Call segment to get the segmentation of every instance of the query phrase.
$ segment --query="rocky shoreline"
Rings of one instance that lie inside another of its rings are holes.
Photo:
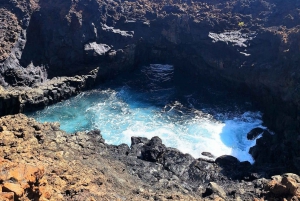
[[[300,177],[294,174],[275,175],[268,179],[261,177],[267,172],[259,172],[248,162],[240,162],[232,156],[221,156],[215,160],[195,159],[188,154],[184,154],[173,148],[166,147],[157,136],[151,139],[132,137],[130,146],[123,144],[116,146],[106,144],[98,130],[87,132],[78,132],[72,135],[60,130],[58,123],[46,123],[42,124],[22,114],[10,116],[1,117],[0,122],[1,137],[0,144],[0,199],[5,200],[146,200],[262,200],[277,200],[281,199],[294,200],[300,199]]]
[[[37,109],[41,109],[47,106],[67,99],[78,94],[83,91],[91,88],[95,84],[96,80],[97,68],[86,75],[77,76],[71,77],[56,77],[50,80],[45,83],[38,86],[32,87],[10,87],[6,89],[0,87],[0,116],[2,116],[10,114],[14,114],[32,111],[36,111]]]
[[[256,161],[254,166],[240,162],[229,156],[211,160],[195,159],[174,149],[165,147],[158,138],[149,139],[133,138],[131,148],[126,145],[113,146],[105,144],[99,132],[92,130],[89,134],[79,133],[70,136],[59,130],[56,124],[40,124],[22,115],[1,117],[0,167],[2,171],[0,176],[1,196],[7,196],[8,200],[21,198],[47,200],[83,200],[89,197],[99,200],[162,200],[166,199],[183,200],[204,199],[227,200],[280,199],[297,200],[298,192],[298,176],[284,172],[300,173],[300,123],[299,69],[300,57],[300,25],[299,0],[282,1],[274,0],[212,0],[125,1],[87,0],[19,0],[0,1],[0,116],[35,110],[66,99],[90,88],[95,84],[132,70],[144,64],[157,63],[173,64],[176,71],[189,73],[191,77],[183,79],[203,79],[211,83],[218,82],[238,93],[248,91],[252,94],[253,99],[264,113],[264,121],[267,127],[276,132],[274,136],[265,132],[250,151]],[[17,173],[29,168],[29,176]],[[85,175],[89,178],[88,182],[84,181]],[[282,174],[269,180],[275,174]],[[73,162],[72,168],[66,168]]]

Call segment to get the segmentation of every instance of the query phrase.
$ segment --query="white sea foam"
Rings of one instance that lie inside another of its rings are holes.
[[[109,98],[112,102],[101,103],[89,108],[96,114],[94,126],[100,129],[108,143],[116,144],[125,143],[130,144],[130,140],[131,136],[138,136],[150,138],[154,136],[159,136],[167,146],[174,147],[185,153],[189,153],[196,158],[203,157],[200,153],[207,151],[211,153],[216,157],[226,154],[235,156],[241,161],[247,161],[254,162],[251,156],[248,152],[250,147],[256,144],[254,140],[247,140],[246,135],[251,129],[260,126],[261,128],[261,114],[251,112],[247,112],[242,115],[230,120],[226,120],[222,122],[215,120],[208,115],[200,112],[194,112],[194,117],[188,118],[184,117],[175,117],[169,114],[172,110],[171,108],[167,113],[163,113],[154,107],[147,107],[143,108],[137,107],[133,107],[118,100],[113,93],[111,94],[117,99]]]
[[[193,104],[199,102],[195,94],[185,94],[186,104],[178,100],[172,101],[168,98],[174,94],[174,89],[169,85],[173,78],[173,67],[168,65],[153,65],[142,70],[146,78],[150,80],[146,90],[142,91],[136,90],[126,84],[112,89],[107,88],[103,90],[98,89],[84,93],[67,101],[51,106],[40,112],[35,113],[32,116],[43,122],[48,121],[60,121],[62,129],[71,133],[82,130],[100,129],[103,136],[107,143],[114,144],[126,143],[130,145],[132,136],[138,136],[150,138],[158,135],[167,146],[176,148],[185,153],[189,153],[196,158],[205,157],[200,154],[205,151],[211,153],[216,157],[227,154],[235,156],[241,161],[247,161],[254,162],[251,156],[248,152],[250,147],[255,145],[255,140],[247,140],[246,135],[250,130],[256,127],[262,127],[261,113],[257,112],[243,112],[225,111],[221,113],[211,108],[196,109]],[[163,82],[167,82],[164,87],[159,84]],[[214,115],[210,114],[209,111],[213,111]],[[217,96],[221,95],[216,92]]]

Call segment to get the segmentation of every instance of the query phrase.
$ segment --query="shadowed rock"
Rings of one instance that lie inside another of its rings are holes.
[[[263,134],[264,130],[265,129],[259,128],[255,128],[251,130],[247,135],[247,139],[249,140],[253,140],[259,136],[259,135]]]

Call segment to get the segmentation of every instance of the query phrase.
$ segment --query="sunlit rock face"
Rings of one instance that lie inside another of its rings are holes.
[[[84,102],[88,107],[80,112],[96,117],[92,124],[109,134],[107,138],[111,140],[110,127],[115,127],[119,134],[116,138],[122,138],[127,135],[127,143],[118,146],[105,144],[99,130],[68,135],[59,129],[57,123],[40,124],[22,115],[1,118],[0,141],[0,166],[10,168],[10,178],[0,173],[0,199],[29,199],[78,200],[86,199],[95,200],[163,200],[167,199],[182,200],[253,200],[257,197],[271,200],[276,198],[299,199],[299,179],[297,175],[281,173],[288,172],[300,172],[299,120],[300,100],[299,86],[300,78],[299,65],[300,61],[299,0],[280,1],[276,0],[245,0],[150,1],[146,0],[132,1],[70,0],[6,0],[0,2],[0,116],[42,108],[66,99],[92,87],[96,84],[120,74],[140,67],[155,63],[171,64],[165,67],[164,76],[149,78],[168,83],[172,70],[182,82],[200,80],[209,85],[219,84],[237,94],[251,92],[251,96],[265,114],[241,112],[232,116],[222,116],[218,110],[202,111],[198,105],[191,109],[189,104],[195,105],[188,93],[185,100],[176,100],[163,104],[156,98],[151,99],[159,106],[140,110],[129,98],[127,89],[103,90],[107,105],[100,101],[96,103]],[[236,150],[243,149],[249,158],[248,149],[254,140],[247,144],[246,135],[249,131],[249,137],[260,137],[249,151],[256,162],[252,167],[249,162],[240,162],[232,156],[222,156],[213,161],[213,157],[219,156],[219,151],[232,154],[244,160]],[[218,138],[219,145],[208,140],[229,130],[234,138]],[[141,115],[148,117],[153,113],[155,118],[148,118],[141,123],[144,127],[126,120],[140,119]],[[202,139],[187,134],[178,140],[173,133],[188,134],[193,132],[202,133]],[[210,154],[200,141],[213,144],[216,152]],[[266,130],[255,133],[254,127],[264,129],[261,121],[276,134]],[[134,137],[128,143],[128,137],[139,131],[143,137]],[[172,89],[163,92],[164,98],[172,97]],[[191,152],[192,156],[170,147],[165,141],[185,152]],[[115,122],[107,122],[109,114],[117,117]],[[203,149],[206,159],[195,159]],[[161,134],[162,139],[148,135],[155,132]],[[78,118],[79,123],[85,124],[90,119]],[[221,142],[234,148],[228,150],[221,146]],[[278,174],[271,181],[260,177],[269,177],[274,174]],[[188,92],[193,85],[189,85],[181,91]],[[100,95],[98,90],[80,96],[96,94]],[[66,112],[75,113],[82,114],[72,108]],[[152,71],[160,72],[161,68],[152,67]],[[34,174],[36,178],[26,177],[27,173]],[[186,151],[179,145],[182,141],[185,146]],[[236,126],[244,129],[230,130]]]
[[[195,159],[191,155],[182,153],[176,149],[165,146],[159,136],[149,139],[142,137],[131,137],[131,146],[123,144],[117,146],[106,144],[99,130],[95,130],[88,132],[78,132],[74,134],[68,134],[60,130],[58,123],[38,123],[33,119],[19,113],[18,115],[11,115],[0,118],[0,134],[1,138],[0,155],[0,199],[5,200],[27,200],[32,199],[55,200],[79,200],[88,198],[92,200],[100,200],[107,199],[112,200],[118,196],[130,200],[139,200],[170,199],[173,195],[175,200],[213,200],[218,196],[227,201],[239,196],[241,200],[251,200],[259,195],[262,190],[260,183],[272,189],[267,191],[274,192],[278,191],[276,183],[281,183],[287,186],[285,179],[273,181],[265,179],[259,179],[249,176],[253,170],[249,162],[240,162],[232,156],[223,156],[216,159],[216,161],[203,159]],[[289,180],[294,186],[298,185],[297,175],[289,174]],[[297,194],[294,192],[288,192],[288,196]]]
[[[150,2],[146,1],[130,2],[106,2],[94,0],[90,1],[41,1],[37,2],[24,0],[24,3],[9,1],[0,5],[6,14],[1,16],[4,24],[12,28],[11,33],[5,26],[1,27],[4,42],[1,53],[2,74],[2,85],[23,86],[29,86],[43,82],[48,78],[56,76],[80,74],[86,73],[100,66],[99,76],[107,77],[142,63],[156,63],[161,61],[173,64],[190,64],[190,71],[196,71],[202,69],[201,73],[205,71],[220,70],[218,73],[229,79],[245,83],[251,87],[265,86],[271,89],[271,93],[286,95],[280,98],[288,99],[291,93],[278,86],[275,81],[286,82],[280,76],[273,76],[274,71],[287,77],[296,70],[294,65],[298,58],[299,48],[296,42],[299,38],[298,30],[296,26],[299,19],[296,8],[299,3],[295,0],[284,3],[270,0],[266,1],[202,1]],[[99,47],[102,43],[107,45],[104,49]],[[283,65],[286,67],[284,71],[280,70]]]
[[[75,95],[96,83],[115,76],[123,72],[127,72],[144,64],[157,63],[166,63],[174,65],[175,70],[191,73],[189,79],[205,79],[211,83],[217,82],[222,83],[239,92],[249,90],[264,113],[264,121],[270,128],[278,133],[270,149],[261,148],[257,153],[268,153],[268,157],[262,157],[261,163],[284,163],[287,158],[290,169],[299,170],[298,154],[299,108],[300,99],[299,92],[299,44],[300,38],[299,25],[299,0],[284,1],[266,0],[241,1],[237,0],[227,1],[216,0],[212,1],[146,1],[111,1],[85,0],[73,1],[43,0],[37,1],[27,0],[17,1],[9,0],[0,2],[1,13],[0,82],[2,91],[11,88],[0,96],[2,115],[22,112],[27,108],[42,107],[64,99],[59,85],[51,92],[41,91],[40,84],[46,85],[53,82],[52,78],[64,76],[83,76],[83,81],[92,72],[97,72],[89,83],[82,81],[82,85],[73,87],[74,82],[66,83],[62,88],[77,89],[70,95]],[[28,87],[33,87],[37,91],[27,96]],[[15,91],[18,86],[20,91]]]

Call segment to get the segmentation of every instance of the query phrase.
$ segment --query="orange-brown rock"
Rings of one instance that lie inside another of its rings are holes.
[[[8,191],[13,192],[14,192],[17,197],[21,197],[24,193],[24,189],[22,188],[20,184],[15,183],[11,183],[5,182],[2,187],[2,190],[8,192]]]
[[[285,185],[287,190],[289,194],[293,195],[297,195],[299,193],[298,190],[299,184],[292,178],[288,177],[284,177],[281,182],[284,186]]]
[[[83,200],[131,200],[135,201],[146,200],[180,200],[185,201],[202,200],[206,201],[215,200],[253,200],[257,201],[270,200],[274,200],[283,198],[294,201],[299,199],[299,187],[300,179],[298,175],[292,174],[285,174],[281,176],[276,176],[270,181],[263,179],[259,182],[265,187],[261,187],[262,193],[257,193],[255,197],[251,195],[245,198],[234,198],[229,194],[227,189],[218,193],[214,192],[212,186],[207,190],[199,188],[199,193],[197,194],[192,191],[180,187],[176,184],[169,189],[155,184],[162,181],[168,183],[174,182],[170,180],[163,179],[151,185],[145,182],[138,177],[131,175],[127,166],[122,162],[111,157],[110,146],[105,144],[101,136],[94,135],[90,135],[84,132],[78,132],[75,134],[67,134],[59,129],[59,124],[55,123],[46,123],[42,124],[22,114],[7,116],[0,118],[0,200],[22,200],[26,201],[32,199],[44,201]],[[240,194],[245,193],[245,186],[240,185],[240,189],[236,188],[229,191],[239,190]],[[217,195],[223,193],[223,198]],[[207,196],[202,197],[203,194],[207,194]]]
[[[265,188],[270,194],[269,197],[281,197],[287,200],[299,200],[300,198],[300,178],[299,176],[295,174],[288,173],[280,176],[278,174],[277,176],[273,176],[273,180],[270,181]]]
[[[50,199],[53,193],[53,189],[50,185],[49,187],[47,180],[44,178],[42,178],[39,182],[39,190],[41,197],[44,197],[46,199]]]
[[[289,191],[288,190],[285,185],[284,185],[280,183],[278,183],[278,181],[273,180],[269,182],[267,188],[266,186],[266,190],[268,190],[272,193],[279,195],[285,194]]]
[[[101,143],[93,144],[93,139],[89,138],[85,133],[78,133],[74,135],[69,135],[59,129],[59,125],[55,123],[37,123],[33,118],[28,118],[22,114],[7,116],[0,118],[0,157],[0,183],[5,183],[4,191],[10,191],[14,192],[18,199],[27,200],[29,196],[39,200],[63,201],[64,200],[125,200],[136,200],[136,201],[153,199],[164,200],[196,200],[201,200],[194,195],[182,194],[182,192],[167,190],[163,193],[154,189],[137,178],[127,173],[125,164],[100,156],[106,153],[106,148]],[[85,142],[88,148],[83,148]],[[143,191],[139,188],[145,186]]]
[[[213,200],[215,201],[224,201],[224,199],[220,197],[218,197]]]
[[[24,194],[24,192],[29,192],[33,194],[39,195],[40,194],[47,198],[51,198],[51,188],[50,191],[47,185],[47,182],[43,181],[45,185],[41,186],[41,191],[37,184],[41,183],[40,180],[43,176],[44,172],[44,167],[36,167],[31,165],[19,163],[14,163],[4,159],[0,157],[0,180],[3,184],[1,187],[2,191],[9,192],[13,192],[17,198],[21,198]],[[48,191],[44,190],[48,188]]]
[[[12,192],[2,192],[2,194],[0,190],[0,200],[3,201],[14,201],[14,193]]]

